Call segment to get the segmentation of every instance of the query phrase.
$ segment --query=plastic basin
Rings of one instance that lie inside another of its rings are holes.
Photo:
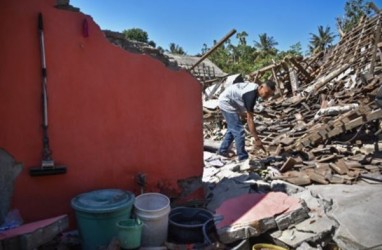
[[[118,236],[117,222],[130,218],[132,208],[135,198],[134,194],[128,191],[117,189],[103,189],[101,190],[97,190],[81,194],[75,197],[71,200],[71,206],[75,211],[79,233],[81,238],[82,249],[87,250],[93,250],[103,246],[107,246],[113,238]]]

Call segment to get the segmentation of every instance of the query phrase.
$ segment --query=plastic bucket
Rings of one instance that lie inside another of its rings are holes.
[[[261,244],[257,244],[253,245],[252,250],[264,250],[262,249],[271,250],[287,250],[287,249],[276,245],[260,243]]]
[[[93,250],[102,246],[106,246],[109,244],[113,237],[116,237],[118,232],[116,224],[119,221],[130,218],[132,208],[134,201],[134,194],[127,191],[116,189],[103,189],[81,194],[75,197],[71,201],[71,206],[75,211],[79,233],[81,238],[82,249],[87,250]]]
[[[143,222],[142,236],[142,240],[141,245],[144,247],[155,247],[162,246],[167,239],[168,221],[168,217],[171,209],[170,206],[170,201],[168,197],[162,194],[158,193],[145,193],[136,197],[134,205],[135,209],[135,213],[139,219]]]
[[[203,228],[205,224],[213,219],[213,214],[209,211],[205,209],[199,208],[182,207],[178,207],[171,210],[169,217],[169,241],[181,244],[200,243],[204,243],[209,240],[205,238],[203,232]]]
[[[118,236],[118,238],[120,242],[120,246],[125,249],[132,249],[140,247],[141,243],[141,239],[142,223],[139,219],[135,220],[136,219],[126,219],[128,220],[124,220],[117,222]]]

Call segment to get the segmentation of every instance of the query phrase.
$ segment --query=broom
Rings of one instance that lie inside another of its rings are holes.
[[[45,55],[44,33],[43,30],[43,20],[42,13],[38,13],[38,27],[40,39],[41,62],[42,64],[42,91],[43,123],[43,150],[42,163],[40,167],[34,168],[30,168],[29,171],[30,175],[32,176],[51,175],[62,174],[66,173],[66,166],[56,166],[52,157],[52,153],[50,149],[49,143],[48,130],[48,111],[47,80],[47,75]]]

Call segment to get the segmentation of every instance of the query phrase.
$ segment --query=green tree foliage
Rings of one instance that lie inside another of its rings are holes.
[[[247,39],[248,35],[247,32],[243,31],[236,34],[236,38],[237,44],[233,44],[229,38],[224,45],[221,46],[210,55],[209,59],[225,72],[230,73],[238,73],[247,74],[252,72],[257,69],[270,64],[273,63],[272,59],[275,59],[277,54],[277,49],[274,47],[278,44],[273,37],[263,34],[259,35],[260,40],[253,46],[248,45]],[[209,50],[208,45],[204,44],[200,54],[205,54]],[[217,43],[214,40],[214,45]]]
[[[147,32],[142,30],[143,29],[137,28],[131,28],[133,29],[123,30],[122,32],[125,36],[127,39],[141,42],[146,43],[148,43],[148,36]]]
[[[291,45],[289,51],[288,49],[287,53],[290,54],[297,56],[302,56],[303,50],[302,52],[302,47],[301,42],[297,42],[296,44]]]
[[[302,47],[300,42],[296,42],[298,43],[291,45],[289,49],[285,51],[281,51],[277,53],[276,57],[276,61],[283,60],[285,57],[290,56],[299,57],[303,56],[303,54]]]
[[[283,60],[286,56],[299,57],[303,56],[302,46],[300,42],[291,45],[289,49],[285,51],[280,51],[275,47],[279,43],[272,37],[265,33],[259,35],[259,40],[254,42],[253,46],[248,45],[248,33],[244,31],[236,34],[236,45],[229,39],[221,46],[214,51],[209,57],[209,59],[225,72],[228,73],[240,73],[244,75],[248,74],[274,63]],[[207,44],[203,44],[200,56],[208,52],[210,49]],[[270,75],[264,74],[263,77],[266,78]],[[216,41],[212,42],[215,46]]]
[[[258,51],[260,57],[266,57],[269,55],[276,55],[277,53],[277,49],[274,47],[278,45],[278,42],[271,36],[269,36],[265,33],[263,33],[259,35],[259,41],[254,41],[255,45],[255,47]]]
[[[151,39],[148,43],[149,45],[155,48],[156,47],[156,43],[152,40]]]
[[[146,43],[155,48],[156,47],[156,43],[152,40],[149,40],[149,37],[147,32],[139,28],[131,28],[133,29],[123,30],[122,32],[124,35],[126,39],[132,40],[144,43]]]
[[[162,53],[166,52],[165,51],[161,46],[158,46],[157,49]]]
[[[122,33],[124,34],[125,38],[131,40],[149,44],[151,46],[155,48],[156,47],[156,43],[152,40],[149,40],[149,37],[147,32],[139,28],[131,28],[133,29],[123,30]]]
[[[321,24],[318,28],[318,34],[316,34],[310,33],[311,36],[309,46],[310,53],[313,54],[319,52],[324,51],[331,46],[335,36],[330,30],[330,27],[328,26],[324,28]]]
[[[247,44],[247,38],[248,34],[245,32],[240,32],[235,36],[239,43],[236,45],[232,44],[230,39],[227,40],[225,44],[221,46],[211,54],[209,58],[220,68],[225,72],[230,73],[239,73],[246,74],[252,71],[256,55],[255,53],[256,49],[252,47]],[[209,50],[206,44],[204,44],[202,50],[202,54],[204,54]],[[214,41],[214,45],[217,43]]]
[[[226,45],[224,44],[219,47],[211,54],[210,53],[209,59],[213,62],[220,68],[225,72],[231,72],[229,71],[228,71],[230,66],[230,62],[228,62],[228,61],[230,57],[229,52]],[[204,44],[202,50],[202,54],[204,54],[209,51],[208,45]],[[231,44],[230,43],[229,39],[226,43],[227,43]],[[214,40],[213,43],[216,44],[216,40]]]
[[[338,17],[337,20],[338,24],[342,31],[347,32],[354,28],[359,22],[362,16],[366,16],[370,14],[371,10],[369,6],[369,1],[365,2],[364,0],[348,0],[345,4],[344,11],[345,9],[345,16],[343,17]]]
[[[169,48],[169,50],[168,51],[173,54],[186,55],[186,53],[181,46],[178,45],[174,43],[170,43]]]

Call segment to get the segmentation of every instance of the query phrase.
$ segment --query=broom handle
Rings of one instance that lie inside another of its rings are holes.
[[[54,165],[50,162],[52,161],[51,152],[49,144],[48,129],[48,107],[47,84],[47,74],[45,54],[44,32],[43,31],[43,20],[42,13],[38,13],[38,27],[40,38],[41,61],[42,69],[42,95],[43,117],[43,164],[48,161],[50,165]]]
[[[43,20],[42,13],[39,13],[38,18],[38,27],[40,35],[40,39],[41,57],[42,71],[42,75],[43,81],[42,79],[43,109],[43,125],[46,129],[48,126],[48,115],[47,88],[47,71],[46,67],[45,50],[44,36],[43,27]]]

